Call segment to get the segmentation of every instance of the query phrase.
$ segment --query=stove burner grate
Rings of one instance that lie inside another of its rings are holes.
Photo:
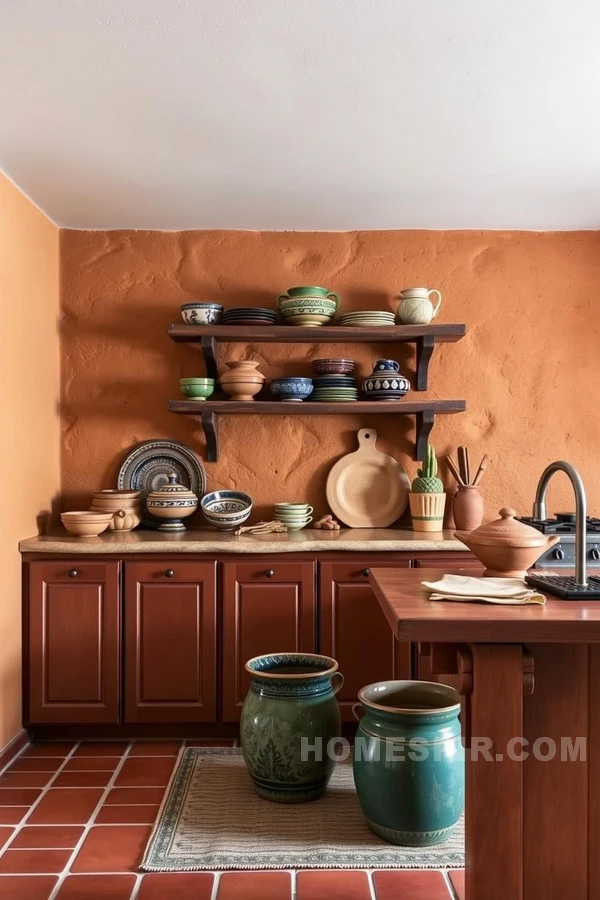
[[[517,520],[546,534],[575,534],[575,513],[558,513],[555,518],[543,520],[538,520],[531,517],[518,517]],[[592,517],[587,517],[586,522],[586,534],[600,534],[600,519]]]

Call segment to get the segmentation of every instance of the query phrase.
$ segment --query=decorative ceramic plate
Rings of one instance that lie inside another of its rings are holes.
[[[375,449],[377,433],[374,429],[360,429],[358,433],[359,450],[341,457],[328,474],[326,486],[326,495],[329,506],[336,517],[349,527],[387,527],[396,521],[406,508],[410,485],[408,477],[399,463],[389,455]]]
[[[118,474],[117,485],[119,489],[142,491],[144,500],[148,493],[161,489],[168,481],[169,474],[176,473],[178,482],[192,491],[200,500],[206,490],[206,478],[201,459],[191,450],[179,442],[163,440],[155,440],[139,443],[123,461]],[[158,527],[162,521],[152,516],[146,515],[142,520],[144,525],[151,527]]]

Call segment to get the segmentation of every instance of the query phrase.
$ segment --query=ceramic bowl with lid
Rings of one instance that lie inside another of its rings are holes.
[[[546,550],[560,540],[558,535],[547,535],[515,519],[516,511],[510,508],[504,508],[499,511],[500,518],[485,524],[471,532],[457,531],[453,535],[466,545],[486,567],[484,575],[494,577],[525,577],[527,571]]]
[[[193,514],[198,505],[198,498],[194,493],[183,485],[177,482],[177,476],[174,472],[168,476],[168,482],[159,489],[148,494],[146,501],[148,512],[158,518],[166,520],[159,526],[159,531],[178,532],[187,530],[181,519]]]

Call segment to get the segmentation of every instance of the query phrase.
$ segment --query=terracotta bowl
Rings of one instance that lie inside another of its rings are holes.
[[[106,530],[112,520],[113,516],[112,512],[104,513],[89,511],[74,511],[61,514],[61,520],[64,527],[69,533],[80,537],[97,536]]]

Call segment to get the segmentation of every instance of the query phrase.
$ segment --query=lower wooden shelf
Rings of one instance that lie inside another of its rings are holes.
[[[416,420],[415,460],[422,460],[428,440],[436,415],[462,412],[466,410],[466,400],[407,401],[385,401],[323,402],[309,402],[253,401],[247,402],[228,400],[212,401],[175,400],[168,403],[168,409],[175,414],[193,415],[199,417],[205,434],[207,461],[218,461],[218,449],[217,417],[221,415],[355,415],[359,414],[378,415],[382,414],[415,415]]]

